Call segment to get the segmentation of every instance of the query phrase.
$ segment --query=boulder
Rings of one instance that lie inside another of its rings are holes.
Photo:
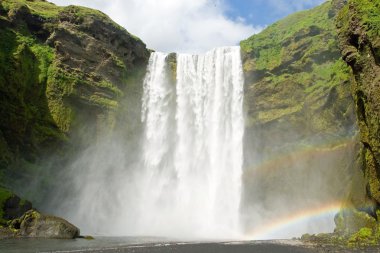
[[[15,231],[15,237],[40,238],[65,239],[71,239],[79,237],[81,231],[75,226],[64,219],[59,217],[48,215],[43,214],[35,210],[28,210],[23,216],[18,219],[13,220],[10,225],[10,229]]]

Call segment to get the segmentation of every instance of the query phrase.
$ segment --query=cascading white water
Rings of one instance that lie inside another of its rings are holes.
[[[139,177],[141,182],[139,192],[138,215],[136,223],[136,232],[140,234],[178,236],[220,238],[235,237],[239,235],[239,209],[241,194],[241,185],[243,150],[242,140],[244,131],[243,108],[243,74],[239,47],[225,47],[215,49],[202,55],[177,54],[176,85],[170,79],[170,74],[166,59],[168,55],[161,53],[152,53],[144,83],[142,118],[145,127],[143,139],[143,162]]]
[[[273,218],[283,217],[286,222],[298,210],[312,206],[323,205],[331,200],[339,200],[349,188],[350,179],[336,181],[336,175],[345,169],[344,175],[352,175],[353,163],[348,157],[355,157],[357,150],[353,148],[342,154],[323,155],[324,161],[314,161],[319,158],[298,159],[300,152],[288,157],[293,161],[283,163],[282,156],[273,163],[263,164],[261,169],[253,168],[245,177],[245,198],[241,205],[243,146],[242,142],[244,130],[243,109],[243,74],[239,47],[217,48],[203,55],[177,54],[175,71],[172,57],[162,53],[152,53],[143,86],[142,112],[143,132],[137,122],[138,116],[122,122],[133,125],[135,138],[125,138],[119,131],[105,135],[93,145],[79,154],[66,171],[53,204],[58,202],[57,207],[52,205],[55,213],[66,218],[79,226],[84,234],[115,236],[129,235],[136,236],[166,236],[179,239],[223,239],[242,238],[241,230],[256,239],[287,238],[308,232],[325,232],[332,226],[332,216],[326,220],[307,220],[301,224],[297,222],[295,227],[273,227]],[[325,187],[326,178],[332,180],[331,187]],[[262,143],[261,136],[255,136],[255,142]],[[282,170],[271,171],[273,164]],[[240,229],[240,222],[244,223],[244,228]],[[315,169],[306,171],[312,165]],[[140,106],[132,103],[133,108]],[[265,177],[263,184],[258,183]],[[342,160],[348,161],[345,166]]]
[[[105,139],[84,152],[71,164],[67,188],[71,194],[67,199],[65,190],[61,192],[60,209],[63,216],[79,226],[84,233],[100,235],[168,236],[174,238],[185,238],[230,239],[240,237],[239,210],[241,195],[241,185],[243,150],[242,140],[244,131],[243,108],[243,76],[239,47],[217,48],[203,55],[177,54],[176,76],[173,75],[173,65],[168,65],[168,55],[163,53],[152,53],[149,62],[148,70],[144,81],[142,105],[142,119],[144,130],[139,143],[125,141],[117,135]]]

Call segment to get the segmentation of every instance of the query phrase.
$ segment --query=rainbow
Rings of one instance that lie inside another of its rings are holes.
[[[270,235],[276,233],[274,232],[282,231],[286,229],[311,220],[326,217],[332,217],[341,210],[342,206],[341,202],[328,203],[329,204],[308,209],[286,216],[282,217],[271,222],[266,224],[261,225],[252,231],[247,233],[245,237],[247,240],[251,240],[272,239]]]
[[[262,163],[247,169],[245,172],[245,177],[250,177],[257,173],[265,173],[269,170],[273,170],[280,169],[284,167],[289,166],[296,160],[301,160],[301,161],[309,159],[314,156],[319,157],[323,157],[327,155],[335,155],[342,154],[348,150],[354,148],[358,141],[353,137],[348,138],[341,138],[317,145],[304,146],[297,149],[284,154],[272,157],[267,159]],[[283,166],[278,166],[280,164]]]
[[[303,161],[311,159],[324,159],[324,157],[335,156],[337,155],[342,156],[354,149],[358,142],[356,137],[350,137],[346,138],[337,138],[318,145],[313,145],[303,146],[284,154],[281,154],[267,159],[260,164],[247,169],[244,174],[244,180],[249,180],[249,178],[253,178],[269,172],[277,172],[286,167],[291,167],[294,161]],[[328,203],[311,207],[273,220],[273,219],[266,223],[261,224],[252,230],[245,233],[244,239],[250,240],[273,239],[273,235],[298,227],[309,222],[316,224],[323,219],[332,218],[344,207],[342,201],[332,200],[334,201]],[[287,239],[285,238],[275,238],[278,239]]]

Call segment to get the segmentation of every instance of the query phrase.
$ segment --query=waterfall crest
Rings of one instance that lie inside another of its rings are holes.
[[[139,177],[141,182],[139,191],[140,199],[136,230],[138,234],[199,237],[232,237],[239,236],[239,209],[241,194],[241,179],[242,173],[244,121],[243,116],[243,74],[239,47],[225,47],[212,50],[203,55],[177,54],[176,82],[170,81],[170,71],[167,61],[167,55],[162,53],[152,53],[144,83],[142,114],[144,129],[142,141],[142,163]]]

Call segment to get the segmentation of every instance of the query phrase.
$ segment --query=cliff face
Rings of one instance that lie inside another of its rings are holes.
[[[247,124],[245,136],[245,166],[244,179],[245,203],[249,203],[244,209],[248,218],[262,212],[256,223],[263,219],[271,220],[280,218],[292,212],[298,212],[314,206],[340,202],[345,198],[353,176],[358,146],[355,139],[356,129],[354,103],[351,93],[351,72],[346,63],[342,60],[337,40],[337,32],[335,26],[335,17],[339,9],[338,5],[327,2],[313,9],[294,14],[270,26],[262,32],[241,42],[245,79],[245,106],[247,114]],[[287,208],[277,208],[284,205]]]
[[[280,151],[286,145],[317,136],[323,138],[339,135],[347,135],[353,128],[355,120],[352,99],[350,92],[350,73],[349,69],[341,58],[337,42],[337,35],[334,23],[334,16],[335,10],[329,2],[310,10],[294,14],[270,26],[261,33],[241,42],[246,83],[245,90],[245,102],[247,110],[248,132],[255,132],[259,135],[272,137],[259,144],[262,153],[271,152],[275,149]]]
[[[349,204],[353,205],[357,210],[362,211],[370,215],[366,218],[373,221],[370,223],[363,223],[358,224],[354,217],[349,216],[339,224],[338,230],[357,230],[361,227],[369,227],[373,229],[376,225],[378,219],[380,202],[380,131],[380,44],[380,4],[378,1],[364,0],[349,0],[347,4],[341,9],[337,19],[337,26],[339,33],[339,42],[343,57],[352,70],[354,78],[352,85],[352,92],[355,100],[357,119],[360,132],[360,140],[362,144],[361,153],[360,171],[358,173],[366,187],[366,195],[359,197],[356,196],[358,189],[355,185],[352,189]],[[366,216],[362,212],[361,216]],[[347,2],[345,1],[335,1],[338,2]]]
[[[0,4],[0,174],[0,185],[15,189],[21,189],[23,184],[32,181],[37,174],[46,178],[46,184],[50,175],[64,166],[66,157],[87,145],[88,140],[93,141],[102,129],[112,129],[118,119],[126,97],[137,100],[141,91],[141,86],[135,86],[135,81],[141,79],[149,57],[149,52],[143,42],[112,21],[109,17],[99,11],[74,6],[60,7],[42,0],[2,0]],[[55,157],[53,164],[46,162],[46,157]],[[52,166],[53,170],[47,168]]]

